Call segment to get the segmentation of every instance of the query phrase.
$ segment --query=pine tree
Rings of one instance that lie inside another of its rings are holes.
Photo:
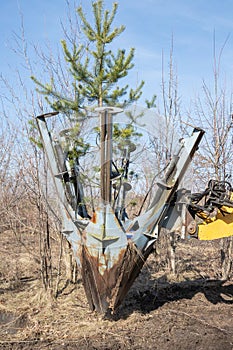
[[[137,101],[141,98],[144,81],[141,81],[134,89],[121,83],[127,76],[129,72],[134,66],[133,60],[135,52],[134,48],[131,48],[128,53],[123,49],[118,49],[113,51],[114,41],[118,36],[124,32],[126,26],[113,27],[113,22],[117,12],[118,4],[114,2],[111,10],[105,9],[103,0],[98,0],[92,3],[92,21],[88,20],[81,6],[77,8],[77,12],[80,23],[80,27],[82,34],[82,43],[77,40],[62,40],[61,43],[65,60],[68,66],[73,90],[71,96],[66,96],[58,90],[62,90],[55,82],[52,76],[50,84],[45,84],[39,81],[36,77],[31,77],[37,86],[37,90],[44,95],[50,107],[54,110],[62,113],[71,117],[72,130],[69,136],[67,148],[72,149],[69,153],[71,163],[76,159],[86,154],[89,150],[90,145],[82,138],[82,126],[79,121],[85,122],[86,118],[86,108],[89,107],[115,106],[124,108]],[[133,125],[142,114],[135,116],[129,110],[126,114],[128,118],[128,123],[124,128],[113,129],[113,138],[119,143],[124,144],[134,140],[135,136],[138,136],[136,130]],[[151,101],[146,101],[147,107],[151,108],[155,106],[155,100],[156,96],[153,96]],[[117,130],[120,131],[121,136],[117,135]],[[99,133],[98,127],[95,132]]]
[[[92,3],[93,26],[88,20],[83,11],[82,6],[77,9],[78,15],[81,22],[81,30],[84,35],[86,44],[74,43],[70,49],[65,39],[61,41],[65,59],[68,64],[73,82],[74,94],[74,98],[72,101],[69,97],[63,96],[57,91],[53,80],[48,84],[43,84],[34,77],[31,77],[37,85],[41,93],[44,94],[49,104],[54,110],[62,112],[77,112],[91,104],[102,106],[106,105],[111,106],[118,106],[125,107],[140,98],[142,93],[143,81],[134,89],[129,87],[129,85],[120,86],[117,82],[127,76],[129,71],[134,67],[133,61],[135,52],[134,48],[131,48],[128,54],[125,49],[118,49],[115,54],[111,49],[113,41],[126,29],[123,25],[112,29],[112,24],[117,12],[118,7],[118,3],[113,3],[111,11],[104,9],[104,0],[99,0]]]

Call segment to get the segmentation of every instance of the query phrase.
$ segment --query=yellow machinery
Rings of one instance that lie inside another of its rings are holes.
[[[187,227],[187,231],[191,236],[195,236],[201,240],[212,240],[226,237],[233,236],[233,191],[230,183],[226,181],[221,181],[211,180],[208,185],[207,189],[202,193],[190,195],[190,204],[188,209],[193,219]]]

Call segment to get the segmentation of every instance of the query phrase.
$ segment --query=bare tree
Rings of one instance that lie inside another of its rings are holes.
[[[174,62],[174,58],[173,37],[172,35],[171,41],[169,61],[167,73],[164,64],[164,54],[162,54],[162,69],[161,88],[162,88],[161,105],[157,107],[158,113],[155,121],[158,125],[158,115],[161,117],[159,123],[160,127],[155,136],[151,140],[156,156],[156,161],[158,174],[162,173],[173,155],[178,141],[182,134],[180,126],[180,101],[178,93],[178,80]],[[177,243],[177,235],[173,232],[168,232],[164,229],[160,239],[165,241],[165,249],[167,249],[167,254],[166,259],[169,270],[174,274],[176,273],[175,254]]]
[[[44,153],[41,146],[34,120],[34,116],[47,112],[48,106],[41,95],[30,87],[30,76],[36,74],[38,65],[34,64],[29,52],[34,51],[37,60],[41,62],[41,75],[45,73],[55,77],[60,83],[61,89],[71,90],[66,79],[68,75],[64,63],[58,53],[53,55],[48,44],[46,54],[37,46],[28,44],[24,28],[23,18],[21,14],[21,34],[14,37],[12,52],[20,58],[22,63],[21,67],[12,67],[11,73],[14,78],[14,84],[2,74],[0,80],[2,91],[1,99],[2,111],[0,138],[1,147],[0,154],[0,192],[1,230],[10,229],[14,234],[16,242],[25,249],[36,262],[44,287],[51,295],[57,295],[61,278],[71,280],[69,268],[74,269],[74,260],[69,259],[69,264],[65,263],[66,256],[70,256],[70,249],[66,247],[65,241],[60,239],[60,222],[55,209],[52,210],[53,197],[52,184]],[[74,34],[76,24],[72,22],[71,39]],[[30,238],[33,234],[33,240],[34,246],[30,246]],[[71,26],[71,19],[68,12],[69,23]],[[72,271],[72,281],[76,273]],[[61,254],[59,255],[59,245]]]
[[[204,142],[199,152],[198,165],[196,174],[198,178],[199,189],[203,183],[203,179],[207,182],[212,178],[221,181],[228,181],[232,178],[233,172],[233,155],[232,150],[233,132],[232,134],[233,123],[232,110],[233,94],[231,90],[227,89],[227,82],[221,71],[221,60],[224,48],[227,43],[228,37],[217,54],[215,36],[214,34],[213,49],[213,85],[208,85],[203,79],[202,90],[202,95],[197,98],[194,105],[194,114],[195,122],[198,121],[198,125],[206,131]],[[221,256],[222,278],[227,279],[230,275],[232,263],[232,237],[221,241]]]

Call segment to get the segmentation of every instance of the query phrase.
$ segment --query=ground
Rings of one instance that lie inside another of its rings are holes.
[[[57,299],[49,297],[42,287],[38,266],[29,249],[25,249],[9,232],[0,234],[2,243],[0,261],[0,349],[11,350],[47,349],[114,350],[138,349],[211,350],[233,350],[233,279],[226,282],[221,281],[219,277],[219,267],[218,242],[210,243],[193,241],[179,244],[177,248],[177,272],[176,276],[169,274],[165,263],[154,254],[150,256],[141,273],[130,290],[124,302],[114,315],[103,316],[90,311],[87,304],[81,281],[65,286]]]

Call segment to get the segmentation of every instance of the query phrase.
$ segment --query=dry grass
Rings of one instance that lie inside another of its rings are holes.
[[[62,344],[78,344],[80,349],[116,349],[131,349],[143,348],[146,343],[149,350],[155,340],[160,347],[166,349],[163,336],[159,336],[159,332],[168,338],[180,333],[183,337],[190,324],[194,324],[195,333],[202,332],[202,326],[210,329],[211,335],[214,331],[224,333],[225,337],[233,334],[233,330],[225,322],[224,314],[228,318],[233,316],[232,306],[233,298],[232,294],[228,292],[228,299],[220,303],[220,293],[224,293],[224,289],[219,288],[216,295],[212,295],[212,301],[208,300],[209,289],[205,293],[205,281],[212,279],[217,279],[220,268],[220,262],[217,242],[211,243],[193,241],[177,244],[177,275],[171,275],[167,267],[166,256],[162,248],[158,255],[151,255],[145,265],[142,272],[129,292],[124,303],[115,316],[111,318],[105,318],[93,312],[90,312],[81,282],[74,284],[66,284],[66,279],[61,279],[60,284],[61,292],[56,300],[51,293],[45,291],[40,280],[39,265],[34,258],[37,248],[33,246],[32,255],[13,240],[14,236],[8,231],[2,238],[3,242],[1,249],[0,262],[0,345],[9,342],[18,342],[27,344],[35,342],[46,344],[55,344],[53,349]],[[30,236],[27,244],[30,246]],[[155,326],[156,332],[151,332]],[[221,333],[218,339],[223,339]]]

